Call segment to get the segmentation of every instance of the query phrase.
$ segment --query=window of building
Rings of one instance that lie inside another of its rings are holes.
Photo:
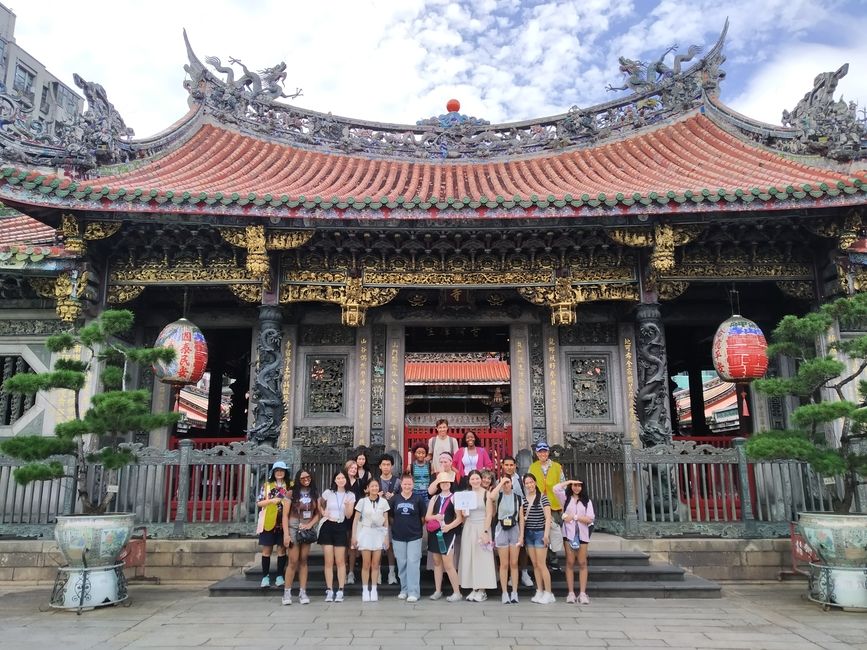
[[[58,84],[56,93],[58,105],[62,107],[69,116],[75,115],[77,111],[77,99],[75,94],[65,86]]]
[[[49,111],[49,104],[50,90],[48,85],[43,85],[42,90],[40,104],[40,112],[46,115]]]
[[[15,71],[13,85],[13,89],[32,102],[34,98],[33,86],[35,81],[35,74],[20,64],[17,64]]]

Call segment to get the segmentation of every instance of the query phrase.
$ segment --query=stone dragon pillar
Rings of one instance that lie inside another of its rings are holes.
[[[259,309],[259,333],[257,347],[257,366],[253,389],[252,405],[254,412],[254,424],[248,431],[248,439],[260,444],[265,443],[276,445],[279,436],[284,410],[282,391],[282,370],[283,364],[282,341],[282,312],[280,306],[262,305]]]

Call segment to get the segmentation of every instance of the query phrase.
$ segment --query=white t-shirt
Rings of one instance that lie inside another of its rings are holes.
[[[329,489],[323,492],[321,496],[326,503],[325,510],[326,519],[330,521],[335,521],[339,523],[345,520],[345,503],[355,504],[355,495],[351,492],[336,492]]]

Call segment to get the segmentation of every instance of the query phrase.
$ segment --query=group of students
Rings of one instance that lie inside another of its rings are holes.
[[[415,603],[420,599],[420,567],[425,536],[428,568],[434,571],[434,601],[444,597],[443,582],[447,577],[452,593],[444,598],[452,603],[465,599],[460,588],[469,589],[467,601],[486,601],[488,590],[500,587],[503,604],[518,603],[519,572],[522,561],[532,564],[533,580],[526,569],[520,575],[521,584],[537,587],[531,602],[542,604],[555,603],[546,556],[554,538],[563,538],[566,558],[567,603],[587,604],[587,553],[595,515],[582,480],[565,480],[561,466],[549,458],[549,446],[542,441],[535,446],[537,459],[523,478],[518,475],[515,458],[501,459],[501,478],[496,482],[491,459],[470,431],[456,450],[457,441],[447,435],[448,423],[440,421],[430,444],[413,447],[413,463],[401,477],[392,474],[394,459],[387,454],[378,459],[379,476],[373,477],[363,453],[335,473],[328,489],[319,494],[309,470],[299,470],[291,487],[287,482],[287,466],[278,460],[259,494],[259,542],[262,548],[262,587],[268,587],[272,549],[278,549],[276,586],[284,586],[283,605],[293,604],[292,586],[297,575],[299,585],[298,602],[307,605],[307,560],[311,544],[317,541],[323,548],[326,589],[325,602],[343,602],[345,585],[355,583],[354,567],[357,555],[361,556],[360,582],[363,602],[377,601],[382,553],[388,554],[388,583],[401,583],[398,598]],[[579,590],[575,593],[574,570],[577,565]]]

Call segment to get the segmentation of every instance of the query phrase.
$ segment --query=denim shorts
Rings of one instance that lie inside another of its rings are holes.
[[[525,547],[543,548],[547,545],[544,542],[544,530],[539,530],[525,529]]]

